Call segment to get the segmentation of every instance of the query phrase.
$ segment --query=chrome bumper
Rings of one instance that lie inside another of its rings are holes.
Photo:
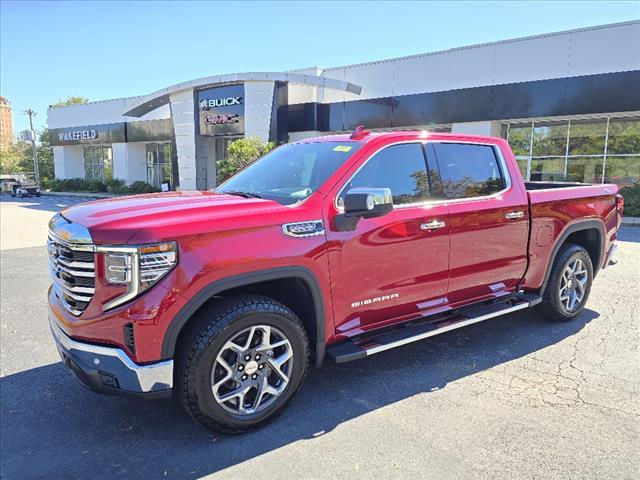
[[[73,340],[62,331],[50,316],[49,321],[52,334],[61,357],[66,366],[70,369],[78,381],[88,388],[100,393],[139,396],[158,398],[170,396],[173,383],[173,360],[164,361],[147,365],[139,365],[132,361],[122,349],[109,347],[99,346]]]

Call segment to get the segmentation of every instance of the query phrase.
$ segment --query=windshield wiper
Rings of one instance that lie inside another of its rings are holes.
[[[223,194],[239,196],[246,198],[261,198],[263,197],[259,194],[255,192],[248,191],[221,191],[217,193],[223,193]]]

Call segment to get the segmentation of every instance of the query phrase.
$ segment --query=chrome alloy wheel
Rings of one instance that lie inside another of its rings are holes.
[[[236,415],[250,415],[261,411],[273,404],[288,386],[293,366],[293,350],[290,342],[282,332],[274,327],[266,325],[256,325],[243,330],[226,342],[217,356],[211,372],[211,387],[216,402],[225,410]]]
[[[569,312],[576,310],[580,305],[585,296],[586,288],[588,280],[588,272],[582,260],[576,258],[566,266],[562,273],[559,292],[560,301],[565,309]]]

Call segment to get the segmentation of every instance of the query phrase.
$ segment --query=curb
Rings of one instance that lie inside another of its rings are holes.
[[[117,195],[106,193],[84,192],[47,192],[43,191],[40,193],[44,196],[64,196],[69,197],[98,198],[96,199],[105,198],[111,198],[117,196]]]
[[[623,216],[622,223],[623,226],[631,226],[640,227],[640,217],[631,217]]]

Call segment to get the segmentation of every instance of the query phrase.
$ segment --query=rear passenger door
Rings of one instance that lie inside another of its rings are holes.
[[[528,204],[526,195],[517,183],[511,181],[511,177],[498,146],[489,144],[434,142],[429,144],[430,153],[437,161],[443,193],[449,203],[450,254],[449,284],[447,297],[451,306],[506,295],[514,291],[526,268],[528,232]]]

